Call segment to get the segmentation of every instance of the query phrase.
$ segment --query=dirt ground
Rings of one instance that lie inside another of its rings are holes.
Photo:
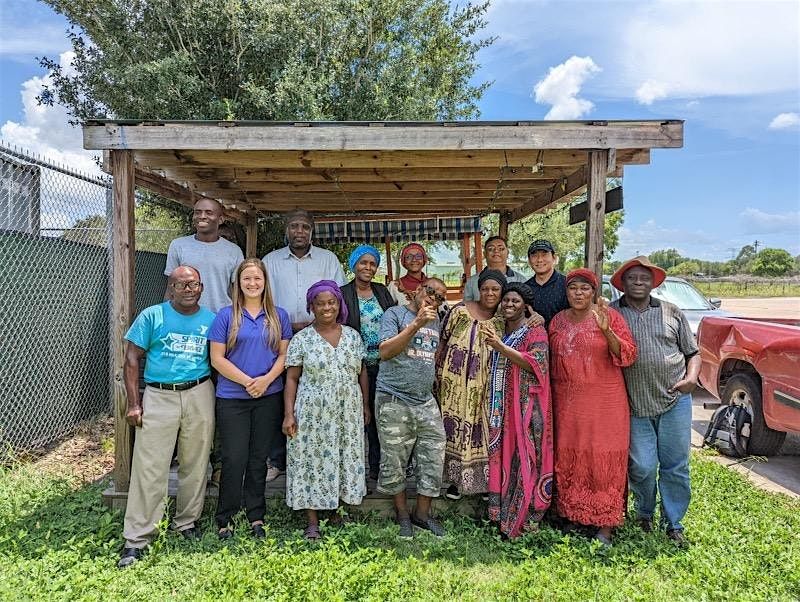
[[[102,417],[82,424],[73,436],[45,450],[43,454],[34,460],[34,464],[43,472],[73,476],[86,483],[96,482],[112,472],[114,465],[114,432],[113,419],[109,417]]]
[[[800,319],[800,297],[782,297],[778,298],[739,298],[723,299],[721,308],[734,314],[744,317],[773,318],[795,318]]]

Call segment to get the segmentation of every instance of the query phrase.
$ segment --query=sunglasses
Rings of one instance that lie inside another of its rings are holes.
[[[435,300],[439,305],[445,301],[445,296],[437,292],[433,287],[425,285],[424,290],[426,295],[435,299]]]
[[[176,290],[181,291],[187,290],[194,291],[200,290],[202,283],[198,281],[191,281],[187,282],[176,282],[172,285]]]

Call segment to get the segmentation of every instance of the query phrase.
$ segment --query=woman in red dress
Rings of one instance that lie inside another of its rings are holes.
[[[595,538],[610,546],[613,528],[623,524],[629,443],[629,404],[621,367],[632,365],[636,358],[636,348],[625,320],[601,298],[598,303],[592,302],[598,286],[597,276],[589,270],[579,269],[569,273],[566,279],[569,308],[558,313],[550,323],[551,376],[555,430],[555,464],[556,506],[559,514],[571,522],[597,528]]]

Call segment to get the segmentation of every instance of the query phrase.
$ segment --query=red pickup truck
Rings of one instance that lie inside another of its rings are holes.
[[[725,317],[706,317],[700,325],[697,338],[702,360],[700,384],[724,404],[739,404],[747,408],[751,414],[752,424],[748,450],[751,455],[773,455],[778,453],[788,431],[800,432],[800,320],[771,320]]]

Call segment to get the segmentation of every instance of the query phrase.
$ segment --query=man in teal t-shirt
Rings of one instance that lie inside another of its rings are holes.
[[[202,512],[205,495],[207,462],[214,431],[214,388],[211,382],[207,335],[215,316],[213,312],[198,305],[203,287],[199,272],[193,267],[179,266],[169,275],[170,300],[146,309],[137,317],[125,336],[126,341],[124,378],[127,397],[127,422],[136,428],[130,483],[123,533],[125,544],[118,566],[124,568],[136,562],[157,533],[157,525],[163,518],[172,452],[178,440],[179,480],[173,528],[191,540],[200,536],[196,523]],[[139,364],[145,358],[144,378],[146,385],[143,400],[139,399]]]

